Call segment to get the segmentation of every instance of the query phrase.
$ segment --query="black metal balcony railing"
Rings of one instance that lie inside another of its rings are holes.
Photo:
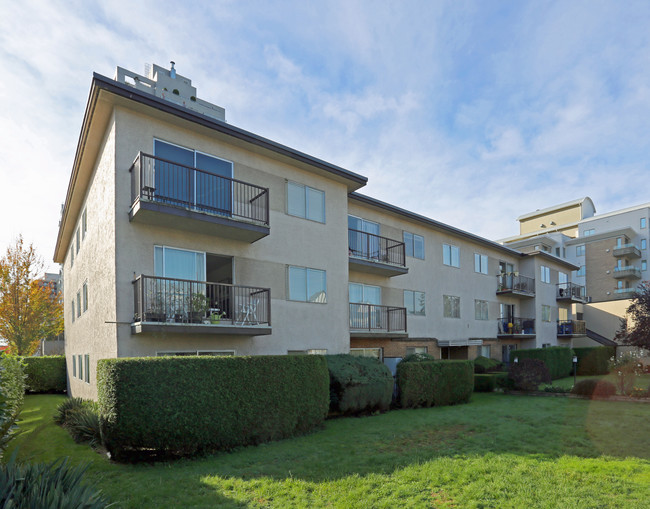
[[[530,335],[535,334],[535,319],[531,318],[511,317],[513,318],[500,318],[498,321],[498,335]]]
[[[406,308],[400,307],[387,306],[357,303],[350,303],[350,329],[372,332],[406,332]]]
[[[557,331],[557,336],[574,335],[586,335],[586,325],[585,321],[579,320],[558,320],[557,325],[558,330]]]
[[[562,299],[586,300],[586,296],[585,287],[574,283],[566,282],[568,283],[560,283],[556,285],[556,299]]]
[[[349,247],[349,255],[377,262],[388,263],[405,267],[405,243],[377,235],[353,229],[349,229],[348,233]]]
[[[217,324],[224,322],[235,326],[271,324],[270,306],[270,290],[265,288],[157,277],[142,275],[134,280],[134,322],[189,323],[204,323]]]
[[[211,173],[197,168],[185,166],[140,152],[130,169],[132,182],[132,204],[137,198],[184,208],[189,210],[223,216],[238,220],[251,221],[265,225],[269,225],[269,192],[266,188]]]
[[[503,273],[497,275],[497,292],[518,292],[533,295],[535,291],[535,279],[527,276],[518,275],[511,273]]]

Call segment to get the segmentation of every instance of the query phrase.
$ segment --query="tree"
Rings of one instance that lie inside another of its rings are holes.
[[[648,349],[650,349],[650,281],[644,281],[638,286],[637,290],[632,298],[632,302],[627,309],[627,313],[631,323],[628,324],[626,320],[622,320],[621,328],[617,331],[615,339],[624,343]]]
[[[44,269],[44,263],[37,255],[33,245],[25,246],[22,236],[18,236],[14,245],[7,248],[5,256],[0,259],[0,336],[8,341],[10,354],[29,356],[35,352],[41,339],[60,334],[63,330],[63,308],[58,296],[51,284],[36,278]]]

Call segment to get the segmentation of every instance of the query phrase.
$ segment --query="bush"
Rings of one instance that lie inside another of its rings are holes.
[[[608,366],[610,359],[616,355],[616,347],[602,347],[574,348],[573,350],[578,360],[577,365],[577,375],[582,376],[588,376],[603,375],[609,372]]]
[[[496,389],[497,377],[492,374],[474,374],[474,392],[492,392]]]
[[[489,358],[480,356],[474,359],[474,372],[478,374],[482,374],[486,373],[500,369],[501,365],[499,361]]]
[[[582,380],[576,383],[574,387],[571,389],[571,393],[573,394],[591,397],[600,397],[607,398],[616,395],[616,389],[615,385],[605,380],[593,379],[588,379],[586,380]]]
[[[165,455],[184,455],[220,450],[285,438],[306,433],[322,425],[329,407],[329,376],[324,356],[303,356],[115,358],[99,360],[98,365],[98,393],[102,437],[105,446],[115,460],[128,459],[130,453],[145,450]]]
[[[326,356],[330,382],[330,412],[351,415],[365,412],[382,411],[387,411],[391,405],[394,382],[390,369],[376,359],[342,354]]]
[[[85,403],[84,399],[77,397],[73,397],[65,400],[58,405],[56,412],[53,419],[56,424],[63,425],[67,422],[69,413],[82,409]]]
[[[397,381],[400,393],[399,401],[402,407],[407,408],[438,406],[469,402],[474,386],[473,377],[473,362],[460,360],[446,360],[442,361],[408,362],[402,361],[397,366]]]
[[[0,465],[0,507],[7,508],[74,508],[96,509],[108,507],[109,503],[98,490],[82,484],[82,479],[87,467],[81,466],[70,468],[68,464],[68,458],[48,464],[17,464],[15,460],[17,450],[5,465]]]
[[[88,442],[92,447],[101,443],[100,425],[98,405],[95,401],[84,400],[80,398],[69,398],[63,402],[57,407],[57,411],[53,418],[55,422],[67,429],[75,442]]]
[[[4,355],[0,357],[0,455],[14,434],[14,425],[23,406],[25,389],[25,378],[21,359],[15,356]]]
[[[66,367],[65,355],[59,356],[24,357],[26,380],[26,390],[38,393],[59,393],[66,392],[67,388]]]
[[[510,368],[509,377],[515,390],[529,391],[533,391],[537,390],[539,385],[543,383],[551,383],[551,377],[548,369],[543,360],[531,358],[520,359],[518,363],[513,363]]]
[[[544,388],[544,392],[564,394],[570,392],[570,389],[558,386],[547,386]]]
[[[571,374],[573,366],[572,358],[573,354],[571,348],[561,347],[549,347],[547,348],[516,350],[511,351],[510,356],[510,363],[514,363],[514,358],[517,356],[520,362],[524,359],[538,359],[543,361],[548,369],[553,380],[567,377]]]
[[[493,374],[496,380],[496,384],[497,388],[507,390],[513,388],[512,382],[509,378],[509,372],[498,372]]]
[[[427,362],[436,360],[434,356],[426,353],[414,353],[408,355],[403,358],[400,362]]]

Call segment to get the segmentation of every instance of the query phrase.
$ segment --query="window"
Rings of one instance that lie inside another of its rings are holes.
[[[475,272],[484,274],[488,274],[488,259],[487,255],[481,255],[476,253],[474,254],[475,264]]]
[[[547,348],[551,347],[551,343],[544,343],[543,345],[542,343],[542,348]]]
[[[197,355],[204,356],[235,356],[235,350],[209,350],[207,351],[162,351],[156,352],[156,356],[193,356]]]
[[[382,348],[350,348],[350,355],[364,357],[370,357],[375,358],[381,361],[382,359]]]
[[[76,297],[76,314],[77,318],[81,316],[81,296],[80,292],[77,292]]]
[[[479,356],[490,358],[491,358],[491,345],[481,345],[478,350]]]
[[[583,244],[581,245],[577,245],[576,248],[576,256],[585,256],[585,245]]]
[[[443,316],[449,318],[453,318],[460,319],[460,297],[454,296],[443,295]]]
[[[555,248],[556,253],[555,253],[557,257],[560,257],[561,255],[561,249],[560,247],[556,247],[556,250]]]
[[[585,265],[581,265],[579,269],[580,270],[574,271],[574,275],[578,277],[584,277],[586,273],[586,267]]]
[[[645,239],[641,239],[641,249],[644,250],[647,248],[647,239],[643,238]]]
[[[76,357],[74,354],[72,357],[72,364],[73,378],[76,378],[77,376],[77,368]]]
[[[406,309],[408,314],[417,315],[425,315],[425,293],[417,291],[404,290],[404,306]]]
[[[86,312],[88,309],[88,287],[87,282],[84,282],[82,289],[83,307],[83,312]]]
[[[460,267],[459,256],[459,248],[453,245],[443,244],[443,263],[446,265],[456,267]]]
[[[357,283],[349,283],[349,303],[364,304],[381,305],[381,288],[378,286],[368,285]]]
[[[85,360],[84,367],[85,367],[84,372],[84,380],[86,383],[90,383],[89,370],[90,365],[89,356],[87,353],[84,357],[84,362]]]
[[[75,254],[74,251],[74,247],[73,245],[70,249],[70,267],[72,268],[74,265]]]
[[[647,224],[646,223],[647,219],[645,217],[641,217],[643,218],[640,218],[640,228],[642,229],[646,228]]]
[[[593,229],[590,229],[584,230],[583,235],[583,237],[586,237],[594,235],[595,231],[595,229],[591,228]]]
[[[542,265],[541,267],[540,265],[540,280],[543,282],[549,283],[550,281],[550,269],[547,267]]]
[[[82,232],[82,240],[84,240],[86,236],[87,228],[87,212],[85,208],[84,209],[82,215],[82,226],[81,224]]]
[[[80,230],[78,226],[75,233],[76,245],[76,253],[78,254],[80,247]]]
[[[565,308],[558,308],[558,320],[561,321],[567,321],[568,319],[568,310]]]
[[[327,349],[310,349],[308,350],[288,350],[287,353],[289,355],[326,355],[327,353]]]
[[[78,377],[79,379],[83,379],[83,373],[82,356],[80,353],[77,357],[78,372],[79,376]]]
[[[76,314],[75,309],[75,301],[73,298],[71,305],[71,318],[73,324],[75,321]]]
[[[424,347],[419,346],[421,347],[407,347],[406,350],[406,356],[416,354],[427,354],[428,352],[428,347],[424,346]]]
[[[326,292],[326,271],[301,267],[289,266],[288,270],[289,290],[289,300],[317,303],[327,303]]]
[[[424,238],[419,235],[410,233],[405,231],[403,233],[403,237],[405,245],[405,249],[406,255],[415,258],[424,259]]]
[[[558,273],[558,283],[562,285],[561,288],[567,288],[568,278],[568,274],[560,271]]]
[[[488,320],[488,301],[480,300],[475,300],[475,320]]]
[[[551,320],[551,306],[546,305],[542,305],[542,321],[546,322],[550,322]]]
[[[318,222],[325,223],[325,192],[300,184],[292,182],[287,182],[287,213],[294,216],[312,220]]]
[[[154,246],[154,272],[155,276],[196,281],[206,281],[206,257],[204,252],[193,251],[174,248],[163,246]]]
[[[646,271],[647,269],[647,262],[646,260],[642,260],[641,263],[641,269],[642,271]]]

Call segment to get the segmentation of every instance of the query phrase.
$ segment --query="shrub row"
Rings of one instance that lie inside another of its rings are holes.
[[[387,411],[391,405],[394,382],[390,369],[385,365],[374,358],[360,357],[344,354],[326,356],[330,382],[330,413],[349,415],[377,411]]]
[[[510,356],[510,364],[514,363],[514,358],[517,357],[520,362],[525,358],[542,360],[548,369],[552,379],[556,379],[568,377],[572,371],[572,361],[573,353],[570,348],[562,347],[549,347],[547,348],[516,350],[511,351]]]
[[[578,359],[577,366],[577,375],[584,376],[602,375],[609,373],[608,365],[610,358],[615,357],[616,353],[616,347],[602,347],[574,348],[573,350]]]
[[[66,392],[67,388],[66,369],[66,365],[65,356],[62,355],[58,356],[26,357],[24,359],[26,379],[26,391],[41,393]]]
[[[551,383],[551,376],[548,368],[543,360],[532,358],[522,358],[518,363],[514,363],[510,366],[510,370],[508,378],[512,381],[512,386],[515,390],[528,391],[536,391],[541,383]]]
[[[496,389],[497,385],[497,376],[490,374],[474,374],[474,392],[492,392]]]
[[[424,407],[455,404],[469,402],[474,386],[474,361],[458,360],[446,360],[444,361],[406,362],[402,361],[397,366],[397,380],[400,392],[399,401],[402,407],[409,408]]]
[[[0,456],[12,436],[13,432],[12,428],[23,406],[25,389],[25,377],[23,369],[23,365],[20,358],[14,356],[4,355],[0,357]]]
[[[478,356],[474,361],[474,372],[478,374],[482,374],[495,371],[501,369],[501,363],[494,359],[489,358],[482,356]]]
[[[127,459],[131,453],[143,449],[169,454],[183,455],[206,451],[221,450],[304,434],[323,424],[329,405],[329,376],[324,356],[255,356],[251,357],[181,357],[104,359],[98,362],[98,394],[102,435],[105,446],[116,460]]]

